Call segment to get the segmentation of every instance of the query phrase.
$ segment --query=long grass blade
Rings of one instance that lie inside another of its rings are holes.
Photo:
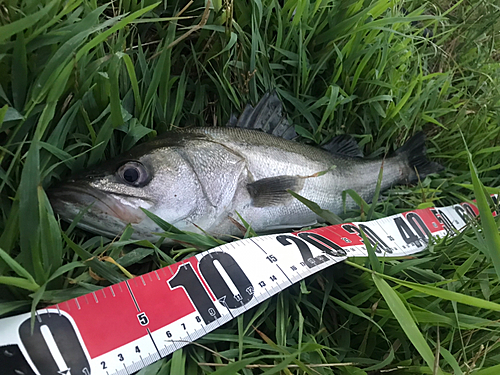
[[[374,274],[372,278],[375,284],[384,298],[390,309],[399,323],[406,335],[418,351],[429,367],[430,369],[434,369],[435,357],[427,342],[421,332],[418,328],[413,318],[409,312],[398,294],[390,287],[388,283],[379,276]],[[436,374],[443,374],[438,365]]]
[[[485,195],[484,187],[479,179],[470,153],[468,153],[469,168],[470,168],[472,182],[474,187],[474,191],[481,220],[482,230],[483,228],[485,247],[481,250],[486,253],[491,260],[498,276],[500,277],[500,235],[497,223],[496,223]]]

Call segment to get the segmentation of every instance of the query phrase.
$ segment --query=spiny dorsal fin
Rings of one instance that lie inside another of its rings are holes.
[[[290,140],[297,136],[293,126],[289,124],[285,114],[283,112],[283,106],[275,91],[265,93],[254,109],[249,103],[236,121],[236,116],[232,115],[226,126],[260,130],[279,137]]]
[[[287,190],[291,190],[297,192],[301,190],[304,184],[304,179],[298,176],[283,175],[283,176],[270,177],[261,179],[247,185],[247,189],[252,199],[252,205],[256,207],[264,207],[285,204],[285,203],[294,199],[292,195],[287,192]]]
[[[353,137],[349,135],[339,135],[334,137],[331,141],[321,147],[330,152],[338,155],[350,157],[361,158],[364,156],[357,143]]]

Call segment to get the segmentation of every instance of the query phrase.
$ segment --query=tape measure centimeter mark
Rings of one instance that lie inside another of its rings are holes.
[[[289,286],[327,267],[353,256],[368,256],[361,238],[361,229],[380,255],[391,257],[405,256],[424,250],[433,236],[454,235],[465,227],[469,219],[478,215],[477,207],[468,203],[446,207],[415,210],[373,221],[348,223],[288,234],[277,234],[240,240],[217,247],[175,264],[48,308],[37,311],[34,331],[31,335],[31,319],[28,313],[0,320],[0,367],[2,374],[31,375],[77,374],[88,375],[126,375],[131,374],[201,337]]]

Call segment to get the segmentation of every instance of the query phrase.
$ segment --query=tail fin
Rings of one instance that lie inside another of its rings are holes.
[[[423,132],[419,132],[411,138],[400,148],[394,154],[404,158],[408,164],[409,170],[409,174],[407,177],[408,182],[413,182],[417,181],[419,176],[422,179],[430,174],[442,171],[445,168],[438,163],[428,160],[426,156],[425,135]]]

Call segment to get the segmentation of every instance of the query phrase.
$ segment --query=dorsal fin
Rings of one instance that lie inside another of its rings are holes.
[[[332,153],[339,155],[350,157],[361,158],[364,156],[358,145],[356,141],[352,136],[348,135],[339,135],[334,137],[331,141],[322,146],[322,148]]]
[[[275,91],[265,93],[254,109],[249,103],[245,108],[238,119],[236,121],[236,116],[232,115],[226,126],[260,130],[279,137],[290,140],[297,136],[293,126],[289,124],[285,114],[283,112],[283,106]]]

